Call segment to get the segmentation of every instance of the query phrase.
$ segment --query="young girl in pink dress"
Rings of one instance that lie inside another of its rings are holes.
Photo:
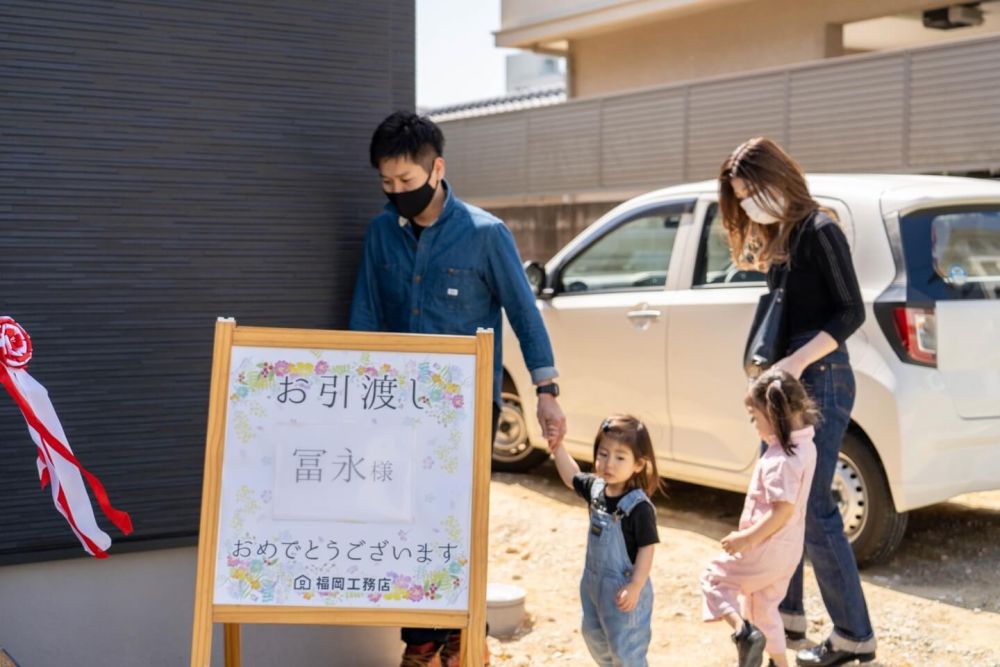
[[[813,425],[819,420],[816,407],[799,382],[786,372],[775,368],[764,373],[753,382],[746,397],[747,409],[765,447],[752,475],[738,529],[721,540],[724,552],[710,562],[701,578],[704,601],[703,620],[708,621],[726,620],[733,628],[740,667],[761,667],[765,647],[773,666],[787,667],[785,635],[778,607],[801,557],[804,537],[806,506],[816,462]]]

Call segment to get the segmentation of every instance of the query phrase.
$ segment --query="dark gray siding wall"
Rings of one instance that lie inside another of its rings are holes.
[[[393,109],[414,107],[414,9],[412,0],[172,2],[5,0],[0,6],[0,313],[15,317],[32,335],[36,354],[29,371],[47,387],[73,447],[85,465],[104,482],[115,505],[131,513],[136,529],[131,539],[116,537],[115,549],[194,541],[197,532],[213,330],[216,316],[234,316],[240,324],[316,328],[344,328],[365,224],[382,203],[377,181],[367,163],[367,141],[376,123]],[[0,563],[83,553],[37,481],[33,444],[12,400],[0,395],[1,488]]]

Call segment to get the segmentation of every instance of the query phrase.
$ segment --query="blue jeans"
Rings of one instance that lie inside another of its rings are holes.
[[[845,535],[842,518],[832,494],[831,486],[844,436],[855,400],[855,380],[846,348],[842,347],[807,367],[800,379],[821,413],[822,420],[817,426],[814,440],[817,451],[817,464],[808,500],[805,533],[805,551],[812,564],[824,604],[837,634],[848,640],[863,641],[871,639],[874,635],[853,552]],[[784,616],[801,617],[803,621],[795,624],[804,630],[803,579],[803,565],[801,561],[790,582],[786,597],[778,607]],[[814,333],[794,338],[791,342],[789,354],[813,338]],[[786,628],[792,629],[786,617]]]

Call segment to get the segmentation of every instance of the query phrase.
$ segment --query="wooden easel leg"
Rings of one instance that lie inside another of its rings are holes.
[[[240,636],[240,626],[237,624],[227,624],[224,624],[224,645],[225,667],[240,667],[241,663]]]
[[[461,643],[460,654],[462,658],[462,667],[481,667],[485,664],[486,648],[485,632],[481,631],[477,632],[467,630],[463,630],[461,634]]]

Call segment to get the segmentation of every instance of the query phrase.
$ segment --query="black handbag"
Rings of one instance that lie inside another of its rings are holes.
[[[757,377],[780,359],[787,347],[788,342],[785,309],[787,277],[791,267],[785,267],[779,286],[760,297],[744,352],[744,369],[748,377],[752,379]]]
[[[776,288],[760,297],[744,351],[744,369],[747,376],[753,380],[783,357],[788,345],[786,306],[787,295],[786,288],[788,276],[791,269],[792,257],[802,233],[801,226],[789,252],[789,259],[782,271],[780,283]],[[800,224],[810,224],[812,216]]]

